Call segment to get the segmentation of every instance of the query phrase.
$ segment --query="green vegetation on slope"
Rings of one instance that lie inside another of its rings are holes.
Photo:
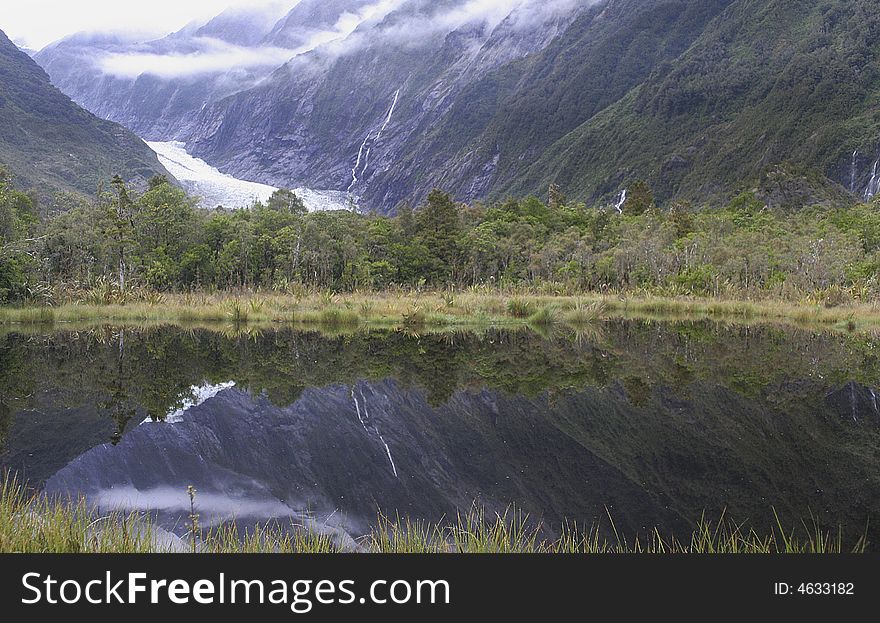
[[[128,180],[145,181],[154,175],[165,173],[156,156],[138,137],[116,124],[101,120],[77,105],[52,85],[46,73],[26,54],[19,50],[0,30],[0,162],[14,173],[21,187],[34,190],[43,198],[50,198],[57,192],[74,192],[88,196],[94,195],[99,184],[117,173]]]
[[[528,172],[502,190],[521,192],[555,181],[577,197],[596,198],[640,179],[648,179],[661,198],[728,195],[769,168],[783,162],[810,167],[858,192],[866,188],[880,139],[880,66],[878,62],[880,23],[875,4],[868,0],[806,2],[799,0],[736,0],[704,30],[692,47],[675,60],[659,67],[646,81],[562,139],[529,166]],[[856,176],[852,176],[851,166],[856,149]]]
[[[490,194],[499,198],[503,189],[524,173],[524,169],[555,143],[642,83],[657,70],[683,53],[731,0],[694,2],[687,0],[621,0],[611,3],[603,3],[587,11],[543,51],[497,70],[465,90],[443,122],[432,132],[437,149],[461,151],[457,158],[471,159],[473,151],[479,154],[475,164],[481,167],[498,153],[499,158]],[[617,191],[623,179],[609,179],[602,193]],[[443,186],[457,190],[454,179],[441,179]],[[546,175],[537,181],[546,189]],[[568,190],[570,180],[561,178]],[[571,191],[580,190],[571,184]],[[537,185],[526,192],[535,192]]]

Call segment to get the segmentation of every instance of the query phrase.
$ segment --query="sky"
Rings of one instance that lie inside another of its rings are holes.
[[[18,45],[37,50],[52,42],[74,33],[83,31],[98,32],[104,31],[137,33],[153,36],[161,36],[177,30],[196,19],[206,21],[231,6],[240,5],[257,6],[261,4],[273,4],[276,0],[150,0],[146,2],[137,2],[114,0],[0,0],[0,28]],[[296,0],[290,0],[290,6],[294,5]]]

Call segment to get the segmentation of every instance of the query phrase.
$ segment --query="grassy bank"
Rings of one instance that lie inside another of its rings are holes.
[[[194,504],[188,534],[181,540],[155,527],[147,516],[118,514],[100,515],[90,510],[84,502],[55,502],[38,495],[28,495],[19,484],[6,480],[0,490],[0,553],[156,553],[187,551],[195,553],[338,553],[352,550],[367,553],[434,553],[679,554],[745,553],[758,554],[800,553],[862,553],[867,549],[863,540],[853,544],[844,543],[842,537],[805,524],[800,531],[788,531],[777,525],[762,533],[723,519],[718,522],[700,521],[692,533],[682,540],[655,532],[646,536],[631,538],[619,534],[609,517],[607,525],[614,538],[601,537],[599,529],[580,530],[572,526],[563,527],[559,538],[545,539],[540,528],[531,527],[527,517],[515,512],[491,516],[480,510],[474,510],[442,526],[397,519],[379,518],[372,533],[359,539],[355,548],[340,549],[332,537],[296,526],[269,525],[244,528],[232,524],[219,528],[203,530],[199,527],[197,499]]]
[[[0,325],[50,325],[56,323],[180,323],[283,324],[304,326],[351,327],[362,325],[393,327],[432,327],[528,325],[541,326],[557,324],[577,325],[611,317],[708,318],[749,322],[776,322],[831,327],[852,330],[880,327],[880,303],[855,303],[832,307],[820,304],[774,300],[749,301],[712,298],[641,296],[558,296],[526,293],[506,294],[492,291],[459,293],[447,292],[392,291],[381,293],[334,294],[326,292],[308,292],[297,296],[261,293],[224,294],[168,294],[134,298],[130,301],[102,304],[80,301],[65,301],[53,307],[29,306],[0,308]]]

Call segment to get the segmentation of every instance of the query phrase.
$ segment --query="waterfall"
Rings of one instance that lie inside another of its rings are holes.
[[[855,150],[852,155],[851,164],[851,177],[850,192],[855,194],[856,190],[857,164],[858,150]]]
[[[372,131],[369,131],[359,150],[354,168],[352,170],[352,181],[348,188],[350,194],[360,180],[359,175],[363,175],[367,170],[372,147],[378,142],[390,123],[399,100],[400,90],[398,88],[394,95],[392,103],[383,124],[377,132],[375,137],[372,136]]]
[[[371,136],[368,134],[361,146],[358,153],[356,162],[354,167],[352,170],[352,181],[348,189],[349,194],[358,181],[358,170],[360,166],[365,148]]]
[[[619,214],[623,215],[623,207],[626,202],[627,198],[627,190],[623,189],[620,193],[618,197],[617,203],[615,205],[615,209]]]
[[[880,166],[880,160],[876,160],[873,165],[872,174],[865,192],[864,196],[866,200],[870,200],[880,192],[880,177],[878,177],[878,166]]]
[[[381,137],[382,133],[386,130],[392,119],[393,114],[399,101],[400,89],[398,89],[395,93],[393,101],[388,113],[387,117],[384,123],[380,129],[376,137],[377,142]]]
[[[363,173],[367,170],[369,162],[372,146],[378,143],[382,135],[390,123],[398,102],[399,100],[400,88],[395,93],[393,101],[386,118],[385,121],[372,142],[366,153],[363,168]]]

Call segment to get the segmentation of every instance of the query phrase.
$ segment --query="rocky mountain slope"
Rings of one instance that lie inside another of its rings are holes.
[[[402,34],[417,24],[434,24],[444,9],[435,3],[409,1],[377,23],[362,24],[340,47],[328,46],[292,60],[261,85],[204,109],[188,141],[193,152],[220,167],[251,179],[258,178],[282,187],[297,178],[314,187],[344,189],[364,198],[367,206],[387,211],[416,191],[419,195],[429,190],[435,165],[428,140],[437,125],[449,116],[465,89],[495,69],[542,48],[567,27],[576,12],[567,4],[536,19],[518,21],[516,11],[499,23],[466,20],[449,33],[445,27],[426,26],[416,40]],[[475,192],[482,190],[474,180]]]
[[[156,174],[167,174],[154,153],[133,133],[114,123],[101,120],[77,105],[52,85],[47,75],[28,55],[21,51],[0,30],[0,163],[8,168],[20,188],[33,188],[45,198],[57,191],[71,191],[93,195],[99,182],[118,174],[130,181],[145,180]]]
[[[264,14],[256,27],[254,15],[226,15],[223,28],[204,26],[149,44],[66,41],[37,55],[59,86],[99,115],[116,120],[154,140],[182,140],[193,154],[228,173],[275,186],[302,186],[352,192],[365,208],[391,213],[402,201],[417,203],[436,185],[465,201],[543,192],[554,181],[572,198],[605,204],[637,180],[647,180],[659,199],[723,197],[754,184],[775,166],[789,164],[824,176],[855,197],[870,198],[880,190],[879,20],[869,0],[806,2],[802,0],[513,0],[486,4],[456,0],[301,0],[272,26]],[[118,63],[146,49],[155,57],[217,58],[218,42],[240,62],[175,77],[145,70],[133,78],[112,77],[104,54]],[[85,56],[96,51],[105,63],[83,71]]]
[[[34,58],[48,71],[54,84],[80,104],[100,117],[123,124],[146,140],[173,140],[179,138],[183,125],[207,104],[255,84],[286,59],[288,54],[274,49],[256,53],[259,44],[276,24],[263,10],[227,10],[205,25],[193,24],[164,38],[153,41],[141,42],[110,34],[82,34],[73,36],[51,45],[37,53]]]
[[[729,4],[682,55],[655,71],[642,84],[562,138],[529,164],[525,172],[499,190],[517,193],[555,181],[577,196],[598,197],[634,179],[647,179],[661,197],[720,195],[748,182],[782,161],[818,170],[863,200],[875,196],[880,188],[877,172],[880,142],[880,17],[871,1],[823,2],[738,0]]]

